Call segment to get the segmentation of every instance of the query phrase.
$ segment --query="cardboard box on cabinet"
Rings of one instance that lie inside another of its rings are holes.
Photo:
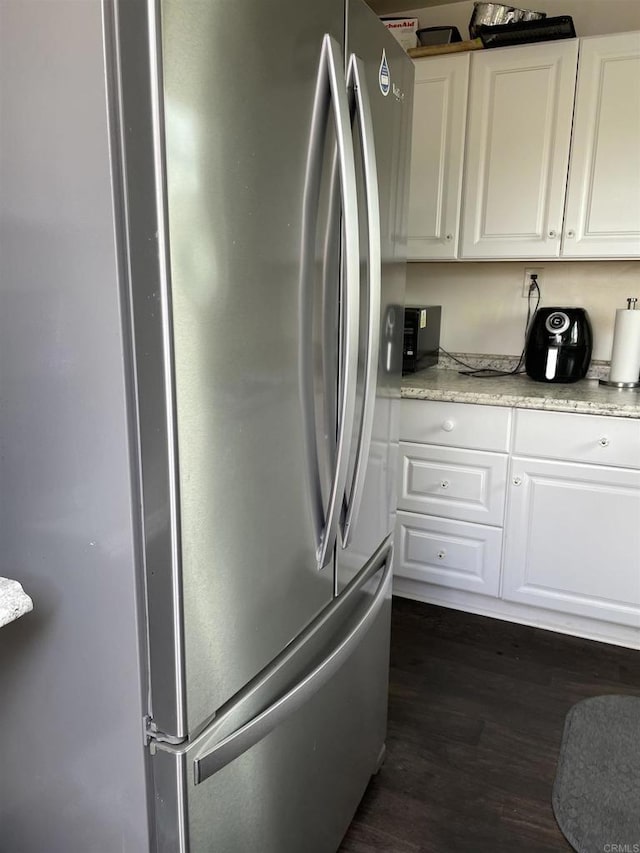
[[[416,47],[417,41],[418,18],[381,18],[382,22],[405,50]]]

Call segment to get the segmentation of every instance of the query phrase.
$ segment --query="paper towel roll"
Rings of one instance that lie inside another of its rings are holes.
[[[616,313],[609,380],[611,382],[637,382],[640,374],[640,310],[618,309]]]

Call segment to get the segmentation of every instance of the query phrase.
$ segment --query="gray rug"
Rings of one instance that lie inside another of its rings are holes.
[[[564,835],[578,853],[640,853],[640,698],[631,696],[600,696],[579,702],[569,712],[566,719],[552,801],[556,819]]]

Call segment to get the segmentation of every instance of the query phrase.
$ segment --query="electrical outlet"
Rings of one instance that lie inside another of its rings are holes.
[[[522,298],[528,298],[530,290],[531,280],[531,274],[537,275],[537,283],[540,288],[542,287],[542,278],[543,268],[525,268],[524,273],[522,289]]]

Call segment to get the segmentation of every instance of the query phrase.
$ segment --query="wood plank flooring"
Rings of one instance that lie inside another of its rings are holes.
[[[551,793],[566,713],[574,703],[589,696],[614,693],[640,695],[640,652],[402,599],[393,598],[389,717],[386,762],[370,784],[339,853],[569,853],[572,849],[556,825],[551,806]]]

